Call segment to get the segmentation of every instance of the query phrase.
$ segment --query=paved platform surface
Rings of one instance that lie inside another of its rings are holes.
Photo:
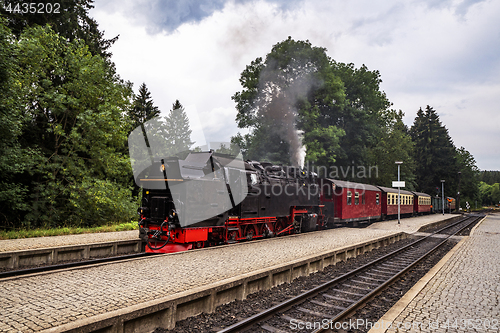
[[[137,239],[139,238],[139,230],[133,230],[129,231],[93,233],[70,235],[28,238],[4,240],[0,240],[0,252],[4,252],[22,250],[30,250],[43,248],[67,246],[68,245],[77,245],[124,240]]]
[[[489,215],[475,231],[451,257],[413,300],[406,307],[394,321],[392,327],[385,332],[500,332],[500,213]]]
[[[70,270],[43,275],[0,280],[0,332],[33,332],[60,325],[79,319],[109,312],[170,295],[268,267],[289,262],[304,257],[404,231],[415,232],[423,225],[452,217],[448,215],[432,215],[404,220],[398,227],[395,221],[377,223],[368,228],[342,228],[239,244],[233,246],[217,247],[196,251],[191,251],[92,267],[79,270]]]

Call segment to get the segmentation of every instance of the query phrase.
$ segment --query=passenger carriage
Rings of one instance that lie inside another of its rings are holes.
[[[432,197],[429,195],[425,193],[417,192],[412,192],[414,195],[414,212],[417,214],[431,213],[432,203]]]
[[[369,223],[375,220],[379,220],[381,216],[381,191],[376,186],[333,179],[321,179],[321,202],[324,206],[323,211],[326,220],[327,226],[344,226],[348,224],[356,226],[363,222]]]
[[[398,195],[398,189],[379,186],[376,186],[381,190],[382,204],[382,219],[388,217],[393,218],[398,215],[398,203],[397,199]],[[414,195],[412,192],[404,190],[400,190],[401,197],[400,212],[400,216],[410,216],[414,214]]]

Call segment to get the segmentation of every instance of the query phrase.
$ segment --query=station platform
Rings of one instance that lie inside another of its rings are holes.
[[[95,233],[91,233],[67,235],[57,236],[39,237],[15,239],[0,240],[0,252],[5,252],[27,250],[75,245],[83,245],[93,243],[118,241],[138,239],[139,237],[139,230],[132,230],[130,231],[107,232]]]
[[[78,333],[78,325],[90,325],[98,318],[114,318],[120,314],[144,311],[149,303],[152,308],[160,306],[159,300],[173,299],[179,295],[186,295],[203,288],[208,289],[225,281],[236,281],[239,277],[297,261],[302,258],[315,256],[353,245],[402,233],[414,233],[424,226],[457,216],[452,214],[440,215],[436,214],[405,219],[398,225],[397,220],[376,223],[367,228],[342,228],[256,241],[130,260],[117,263],[96,265],[80,269],[68,269],[45,274],[14,278],[0,279],[0,332],[62,332],[72,328]],[[354,253],[359,250],[355,246]]]
[[[369,333],[424,332],[500,332],[500,213],[494,213],[487,216],[472,232],[470,236],[465,238],[425,276],[373,326]]]

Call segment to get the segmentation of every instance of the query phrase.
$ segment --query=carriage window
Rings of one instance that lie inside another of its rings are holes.
[[[379,193],[377,193],[376,196],[376,204],[379,205],[379,201],[380,197],[379,199]]]
[[[352,203],[352,193],[351,191],[347,191],[347,205],[351,205]]]
[[[359,193],[357,192],[355,192],[355,205],[358,205],[359,203]]]

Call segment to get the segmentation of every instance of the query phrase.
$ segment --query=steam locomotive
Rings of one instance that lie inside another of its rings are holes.
[[[154,161],[136,176],[136,183],[142,187],[143,193],[141,206],[138,210],[139,216],[140,236],[144,243],[146,252],[168,253],[289,234],[294,234],[350,224],[355,226],[397,215],[397,190],[389,188],[325,178],[318,178],[317,174],[295,167],[279,166],[264,162],[246,161],[234,156],[210,152],[191,152],[185,158],[171,157]],[[431,212],[431,198],[428,194],[401,190],[401,216],[408,216]]]
[[[233,156],[209,152],[191,152],[185,159],[171,158],[155,162],[141,173],[136,180],[143,189],[142,206],[138,209],[141,239],[147,244],[146,252],[172,252],[255,239],[316,230],[323,227],[324,218],[321,209],[319,184],[316,174],[306,172],[295,167],[285,167],[251,161],[244,162]]]

